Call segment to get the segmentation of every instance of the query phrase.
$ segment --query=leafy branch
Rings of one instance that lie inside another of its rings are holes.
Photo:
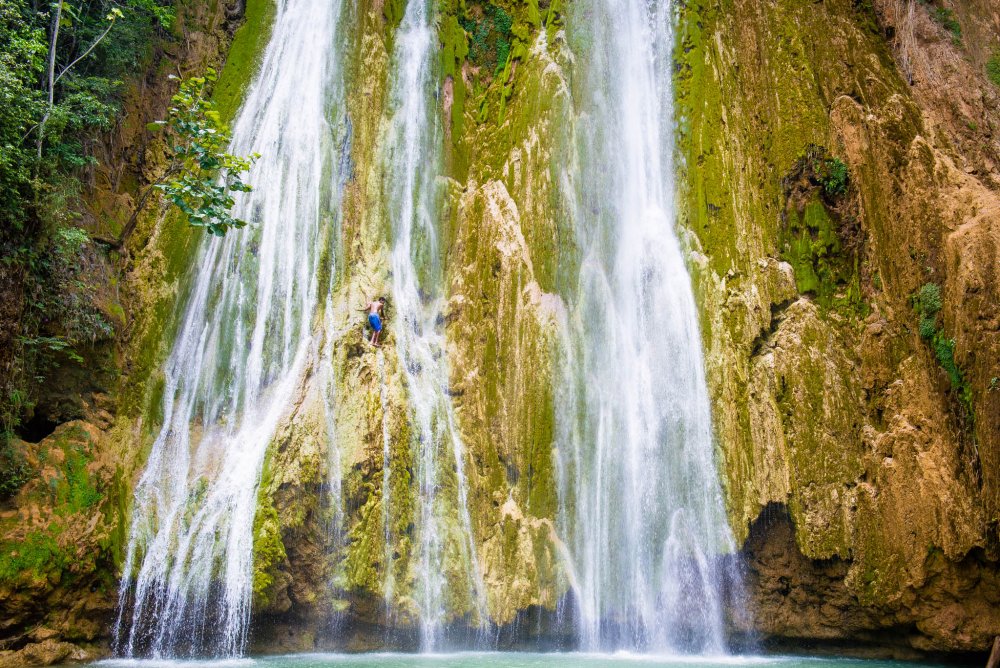
[[[230,130],[223,122],[213,102],[206,97],[206,86],[217,79],[215,70],[209,68],[204,76],[191,78],[181,81],[178,93],[173,96],[167,119],[151,123],[146,127],[153,132],[166,132],[169,160],[162,175],[145,189],[118,240],[112,241],[100,240],[113,247],[120,247],[134,230],[139,216],[154,189],[162,191],[170,202],[182,212],[190,225],[204,228],[213,235],[222,236],[231,228],[243,228],[247,222],[232,216],[231,210],[235,203],[233,192],[251,192],[252,186],[242,180],[242,174],[248,171],[260,155],[236,156],[227,151],[232,136]]]

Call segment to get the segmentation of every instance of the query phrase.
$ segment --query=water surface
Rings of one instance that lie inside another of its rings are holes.
[[[106,660],[91,665],[95,668],[383,668],[637,668],[724,668],[735,666],[752,666],[756,668],[931,668],[932,664],[879,660],[869,660],[821,657],[775,656],[764,657],[756,656],[662,656],[627,653],[604,654],[596,653],[536,653],[463,652],[444,654],[373,653],[369,654],[302,654],[208,661],[156,660]]]

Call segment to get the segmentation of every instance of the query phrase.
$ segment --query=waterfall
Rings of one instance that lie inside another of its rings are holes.
[[[328,0],[279,0],[273,32],[258,73],[233,127],[233,153],[262,155],[247,177],[256,189],[238,201],[235,214],[251,222],[249,228],[204,242],[179,332],[164,369],[163,423],[136,488],[115,632],[116,652],[127,656],[238,655],[245,650],[252,594],[253,527],[261,468],[275,429],[292,404],[310,355],[315,355],[313,324],[321,291],[317,278],[321,254],[334,236],[330,229],[338,177],[337,144],[346,140],[346,126],[330,127],[328,110],[337,107],[339,70],[334,38],[342,4]]]
[[[465,454],[448,391],[449,375],[442,312],[445,298],[439,234],[439,198],[436,192],[441,136],[435,99],[437,83],[433,65],[436,59],[437,39],[430,0],[409,0],[402,22],[396,30],[392,72],[386,190],[393,234],[391,306],[398,321],[391,326],[405,378],[415,450],[419,499],[417,588],[415,595],[419,608],[421,649],[429,650],[439,647],[449,611],[445,604],[445,592],[468,591],[479,622],[485,620],[485,594],[467,500],[468,488],[465,473]],[[448,578],[448,564],[461,563],[462,581]],[[454,487],[454,494],[442,494]],[[385,576],[391,579],[391,566]]]
[[[578,72],[574,87],[576,154],[565,177],[581,254],[564,352],[565,386],[559,416],[560,527],[567,539],[577,627],[583,649],[673,652],[720,652],[724,650],[719,555],[734,550],[714,458],[713,436],[696,307],[675,226],[672,91],[673,8],[670,0],[582,0],[572,6],[568,32]]]

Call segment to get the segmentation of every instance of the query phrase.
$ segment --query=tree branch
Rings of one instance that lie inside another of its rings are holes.
[[[115,18],[111,18],[108,26],[104,32],[93,42],[87,50],[63,69],[55,79],[53,83],[57,83],[64,74],[77,63],[84,58],[109,34],[115,23]]]
[[[145,207],[147,201],[150,195],[156,186],[164,183],[171,177],[177,174],[180,170],[179,166],[176,162],[172,162],[165,173],[148,185],[139,200],[134,210],[118,238],[112,247],[117,248],[121,247],[134,230],[137,224],[139,215]]]
[[[53,108],[54,98],[54,78],[56,54],[56,50],[61,22],[61,17],[63,4],[63,0],[56,0],[57,7],[53,23],[53,28],[49,51],[48,74],[48,105],[45,113],[39,125],[39,130],[37,144],[37,160],[41,162],[44,137],[45,126]]]

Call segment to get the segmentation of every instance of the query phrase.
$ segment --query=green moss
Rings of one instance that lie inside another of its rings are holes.
[[[115,472],[109,485],[108,498],[108,513],[110,520],[110,532],[100,545],[111,557],[117,570],[123,565],[128,538],[128,511],[132,498],[131,482],[126,480],[120,467]]]
[[[234,119],[249,86],[259,67],[260,59],[270,36],[271,29],[276,13],[276,5],[274,0],[247,0],[244,21],[235,34],[227,56],[225,65],[213,92],[213,98],[222,119],[226,122],[230,122]]]
[[[459,180],[465,180],[467,169],[467,151],[464,140],[466,88],[461,69],[469,52],[467,35],[455,14],[446,14],[440,21],[439,35],[442,43],[441,52],[442,74],[452,79],[453,93],[452,106],[450,112],[450,129],[451,145],[449,153],[451,172]]]
[[[564,23],[562,15],[563,13],[563,0],[550,0],[549,6],[545,18],[545,27],[548,43],[552,43],[558,30],[562,28]]]
[[[552,445],[555,441],[555,408],[553,392],[550,383],[537,383],[534,388],[533,396],[526,398],[526,406],[532,413],[529,427],[528,442],[530,446],[529,463],[525,483],[528,502],[526,510],[529,514],[539,517],[555,517],[558,507],[558,502]]]
[[[987,77],[992,84],[1000,88],[1000,52],[995,52],[986,63],[986,73]]]
[[[684,206],[681,212],[684,224],[696,234],[707,251],[711,270],[722,276],[731,269],[736,256],[736,236],[731,229],[733,214],[725,205],[730,195],[723,179],[724,168],[719,151],[723,128],[720,112],[723,107],[723,91],[732,82],[716,80],[716,71],[712,66],[714,55],[710,37],[713,33],[719,10],[716,5],[702,2],[690,2],[683,7],[680,20],[678,44],[675,50],[675,79],[678,149],[682,159],[679,164],[682,177]]]
[[[340,584],[347,591],[365,591],[381,595],[384,583],[382,573],[387,572],[389,581],[398,578],[398,564],[394,563],[390,566],[385,565],[386,550],[381,540],[383,535],[382,528],[381,495],[377,493],[375,486],[369,483],[363,483],[366,490],[366,503],[358,510],[357,520],[348,533],[348,546],[343,566],[344,582]],[[390,540],[399,538],[399,534],[391,531]]]
[[[276,573],[287,557],[281,533],[282,523],[274,506],[271,493],[270,453],[264,467],[259,488],[257,506],[254,518],[253,535],[253,581],[254,607],[258,609],[268,607],[273,601],[274,594],[273,587],[276,580]]]
[[[819,304],[827,309],[836,306],[852,309],[861,305],[857,259],[853,254],[844,251],[838,231],[838,224],[831,216],[823,202],[814,198],[807,203],[801,213],[792,208],[786,215],[786,224],[781,233],[782,258],[793,266],[797,290],[801,293],[812,295]]]
[[[86,467],[92,458],[77,446],[73,446],[65,451],[65,458],[62,475],[57,486],[55,497],[55,504],[58,514],[67,515],[78,513],[93,507],[102,501],[104,496],[96,487]]]
[[[59,546],[58,539],[61,529],[55,525],[46,529],[29,531],[24,540],[0,542],[0,581],[12,581],[38,578],[51,573],[60,573],[70,564],[72,557]]]
[[[464,138],[467,90],[463,77],[459,75],[453,81],[453,103],[451,111],[451,133],[453,149],[451,155],[451,173],[458,180],[464,182],[468,176],[468,151]]]
[[[255,608],[265,608],[273,602],[272,586],[275,581],[275,571],[286,559],[286,553],[281,536],[280,520],[275,507],[268,502],[259,506],[254,521],[254,554],[253,587]]]
[[[383,9],[383,15],[387,25],[392,31],[396,28],[402,20],[405,12],[406,0],[384,0]]]

